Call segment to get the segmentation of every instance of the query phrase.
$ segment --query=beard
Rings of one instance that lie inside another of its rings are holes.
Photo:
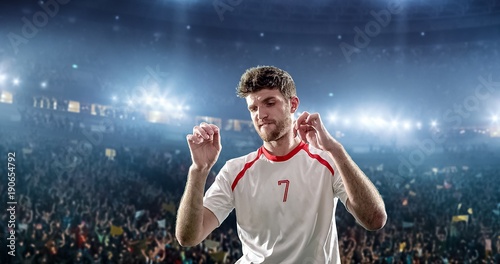
[[[263,131],[261,126],[260,128],[256,125],[256,130],[259,135],[264,142],[267,142],[276,141],[282,138],[288,132],[288,128],[291,126],[292,122],[291,118],[289,115],[285,115],[287,116],[282,120],[278,121],[273,120],[272,124],[268,125],[269,126],[274,125],[274,129],[273,129],[269,131],[269,128],[265,128]]]

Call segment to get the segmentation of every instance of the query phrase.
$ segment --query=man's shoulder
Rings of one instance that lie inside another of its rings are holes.
[[[233,178],[233,179],[242,171],[249,167],[257,160],[260,155],[260,152],[261,151],[257,150],[252,152],[245,155],[230,159],[226,161],[222,169],[221,168],[220,176],[230,179]]]
[[[329,169],[333,174],[335,170],[336,170],[334,162],[332,158],[327,151],[325,151],[321,149],[316,148],[309,144],[304,148],[304,152],[305,151],[301,157],[309,163],[315,164],[319,166],[324,166]]]
[[[323,159],[329,161],[327,162],[331,162],[333,161],[330,156],[328,152],[321,149],[316,148],[313,146],[309,144],[308,144],[303,147],[300,157],[309,161],[313,161],[319,159]]]

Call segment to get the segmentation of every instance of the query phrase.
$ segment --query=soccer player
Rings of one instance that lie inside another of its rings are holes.
[[[176,226],[176,236],[181,246],[193,246],[198,244],[223,222],[232,210],[236,210],[238,235],[242,243],[243,257],[236,263],[340,263],[335,215],[336,204],[339,199],[360,225],[369,230],[379,230],[385,225],[387,217],[383,200],[373,184],[354,162],[340,143],[332,137],[323,124],[319,114],[304,112],[294,121],[293,116],[300,105],[293,79],[287,72],[271,66],[249,68],[242,76],[237,90],[238,96],[245,98],[255,129],[263,141],[263,145],[256,151],[244,156],[227,161],[204,196],[205,182],[212,167],[216,162],[221,151],[220,129],[212,124],[203,123],[193,128],[192,134],[186,135],[192,160],[184,193],[178,211]]]

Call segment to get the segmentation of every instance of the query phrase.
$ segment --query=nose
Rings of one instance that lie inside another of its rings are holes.
[[[265,112],[265,109],[261,107],[259,107],[256,112],[257,112],[257,119],[260,119],[261,120],[267,117],[267,112]]]

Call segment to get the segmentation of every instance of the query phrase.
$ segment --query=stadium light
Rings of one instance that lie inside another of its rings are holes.
[[[21,83],[20,82],[19,78],[14,78],[12,82],[13,84],[13,85],[17,86]]]
[[[419,131],[422,127],[422,123],[421,122],[417,122],[416,125],[416,126]]]
[[[4,74],[0,74],[0,84],[4,84],[3,83],[7,78],[8,77]]]
[[[383,119],[379,117],[378,117],[374,119],[373,118],[373,122],[378,126],[382,126],[386,125],[387,122]]]
[[[494,122],[498,122],[498,120],[499,120],[497,115],[493,115],[491,118],[492,121]]]
[[[363,116],[360,118],[360,120],[361,124],[365,125],[369,125],[370,121],[367,117]]]
[[[153,98],[150,96],[146,96],[145,98],[145,102],[146,104],[151,106],[154,102],[154,98]]]
[[[351,122],[349,118],[345,118],[343,121],[343,123],[345,126],[349,126]]]
[[[163,106],[164,106],[164,109],[169,111],[177,109],[176,106],[175,106],[171,103],[170,102],[166,102]]]
[[[405,130],[409,130],[411,127],[410,122],[406,121],[405,123],[404,121],[403,127]]]
[[[431,126],[435,128],[436,126],[437,128],[437,121],[432,120],[434,121],[431,122]]]
[[[112,97],[112,101],[116,102],[118,100],[117,96],[113,95]]]
[[[47,82],[44,81],[40,83],[40,87],[42,88],[46,88],[47,86]]]
[[[396,120],[392,120],[394,121],[391,121],[391,128],[397,128],[398,126],[398,122]]]
[[[337,119],[336,115],[332,114],[330,114],[328,118],[329,121],[333,123],[335,123]]]

